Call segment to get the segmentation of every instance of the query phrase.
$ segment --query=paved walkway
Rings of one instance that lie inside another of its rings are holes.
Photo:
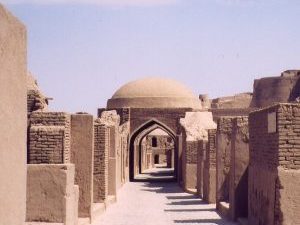
[[[175,182],[167,183],[157,182],[155,183],[141,182],[125,184],[119,192],[117,202],[109,207],[105,213],[92,225],[163,225],[182,224],[191,225],[195,224],[200,225],[233,225],[236,223],[229,222],[221,218],[214,210],[215,206],[206,204],[200,199],[190,194],[184,193]]]

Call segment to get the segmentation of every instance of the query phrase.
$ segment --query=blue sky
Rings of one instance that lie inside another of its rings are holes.
[[[211,97],[224,96],[242,92],[252,91],[253,80],[261,77],[278,75],[285,69],[300,69],[299,53],[300,49],[300,0],[87,0],[1,0],[28,28],[28,67],[38,80],[40,86],[46,95],[55,99],[50,104],[52,110],[73,112],[84,111],[96,114],[97,107],[105,107],[107,99],[111,97],[118,87],[127,82],[146,76],[161,76],[177,79],[191,88],[196,94],[207,93]]]

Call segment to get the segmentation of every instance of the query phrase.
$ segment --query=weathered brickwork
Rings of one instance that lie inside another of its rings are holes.
[[[60,112],[34,112],[30,114],[29,119],[28,159],[28,164],[39,164],[43,163],[48,164],[55,164],[70,163],[70,115],[66,113]]]
[[[299,178],[299,174],[300,148],[300,104],[279,104],[268,108],[251,113],[249,119],[250,145],[249,185],[249,220],[250,224],[257,225],[261,224],[268,225],[274,224],[278,225],[285,224],[300,224],[300,218],[298,213],[300,201],[300,189],[298,185],[291,186],[290,183]],[[293,199],[293,204],[291,204],[290,199]]]
[[[233,120],[236,117],[220,117],[218,121],[217,132],[216,162],[217,162],[216,168],[217,172],[216,176],[217,176],[216,180],[217,184],[217,208],[219,208],[219,202],[229,202],[229,175],[231,154],[231,140]]]
[[[278,108],[277,117],[278,123],[279,145],[279,155],[278,153],[279,166],[288,169],[300,169],[300,105],[282,105]]]
[[[109,143],[109,129],[106,125],[97,123],[95,123],[94,126],[94,144],[95,142],[94,149],[94,172],[93,176],[94,184],[94,202],[96,203],[100,203],[104,202],[107,198],[108,192],[108,165]]]
[[[199,142],[197,141],[187,141],[186,155],[186,159],[187,163],[193,164],[197,164],[197,157],[199,146]]]
[[[208,141],[206,155],[205,166],[208,168],[216,168],[216,130],[212,129],[211,129],[209,130],[208,131]]]
[[[186,111],[190,111],[193,109],[162,109],[156,108],[158,109],[134,108],[130,109],[130,134],[131,134],[138,128],[142,125],[150,121],[154,118],[158,121],[168,126],[174,134],[175,133],[180,134],[181,130],[181,126],[179,124],[179,119],[185,117],[185,113]]]
[[[47,105],[48,105],[47,99],[43,96],[39,90],[27,90],[27,110],[29,113],[37,110],[41,110],[42,111],[47,109]]]
[[[208,131],[208,142],[206,146],[206,151],[205,155],[206,155],[204,164],[203,185],[203,198],[206,202],[211,203],[215,203],[216,201],[216,177],[215,179],[216,173],[216,131],[215,129],[211,129],[209,130]]]

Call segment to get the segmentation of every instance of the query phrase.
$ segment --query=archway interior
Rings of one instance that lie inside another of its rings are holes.
[[[156,123],[152,124],[152,125],[140,130],[136,135],[132,137],[131,144],[131,167],[133,171],[131,171],[131,180],[140,181],[140,180],[147,181],[165,181],[172,180],[172,181],[176,179],[176,164],[176,151],[177,147],[176,144],[175,137],[172,132]]]
[[[174,157],[175,142],[171,136],[160,128],[157,128],[151,132],[146,135],[141,141],[139,148],[139,163],[140,165],[139,169],[139,173],[136,177],[136,179],[143,179],[152,180],[161,179],[159,180],[166,179],[175,179],[174,168],[175,155]]]

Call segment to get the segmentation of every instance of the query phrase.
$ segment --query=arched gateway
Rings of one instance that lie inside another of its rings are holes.
[[[142,141],[150,132],[158,128],[164,130],[171,138],[174,142],[174,175],[179,182],[181,179],[181,157],[180,140],[182,131],[181,130],[180,119],[185,117],[186,112],[201,111],[201,102],[197,97],[190,89],[178,82],[171,79],[157,78],[146,78],[140,80],[134,81],[124,85],[116,91],[112,98],[108,100],[106,109],[99,109],[99,116],[103,110],[116,110],[121,119],[121,124],[129,121],[129,140],[128,144],[129,158],[129,175],[131,182],[141,171],[141,154],[140,152]]]

